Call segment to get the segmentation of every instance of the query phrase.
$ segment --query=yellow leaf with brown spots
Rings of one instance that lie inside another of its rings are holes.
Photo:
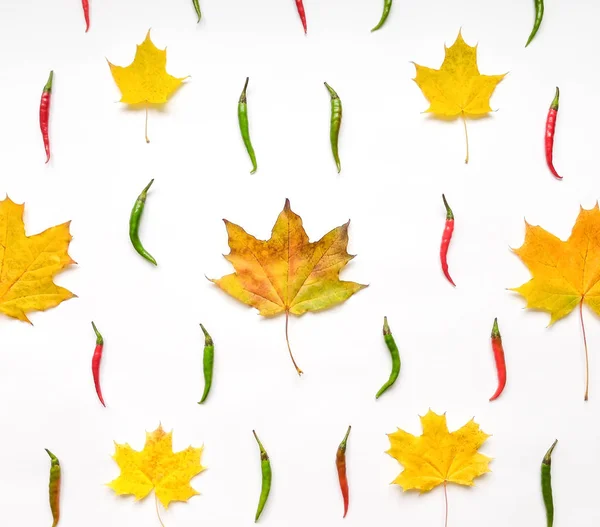
[[[578,306],[581,322],[583,328],[583,305],[587,306],[600,316],[600,211],[597,203],[591,210],[581,209],[569,238],[564,242],[541,227],[526,224],[525,240],[522,246],[514,251],[528,268],[533,276],[528,282],[512,290],[523,296],[527,302],[526,308],[547,311],[550,315],[550,326],[567,315]],[[586,378],[585,401],[588,397],[589,376],[587,343],[583,329],[586,361]]]
[[[473,47],[466,44],[460,32],[455,42],[450,48],[445,47],[445,58],[439,70],[434,69],[419,65],[415,63],[416,73],[415,81],[431,105],[426,111],[442,118],[451,118],[462,117],[464,123],[466,136],[466,117],[479,117],[492,111],[489,100],[499,82],[503,79],[506,74],[496,75],[483,75],[479,72],[477,62],[477,46]],[[469,154],[467,137],[467,154],[464,162],[468,162]]]
[[[257,309],[262,316],[271,316],[286,313],[286,339],[289,314],[301,315],[309,311],[319,311],[341,303],[366,286],[353,282],[339,280],[339,273],[354,256],[347,253],[349,222],[332,230],[316,242],[310,242],[302,224],[302,219],[291,210],[289,200],[286,200],[284,208],[278,217],[268,241],[259,240],[249,234],[241,227],[225,220],[231,252],[225,257],[235,268],[236,272],[212,281],[231,296]],[[298,373],[302,373],[292,357]]]
[[[68,254],[68,248],[72,238],[69,229],[70,221],[50,228],[41,233],[31,236],[26,236],[23,218],[25,204],[17,205],[8,197],[0,202],[0,313],[26,322],[30,322],[26,314],[35,311],[45,311],[76,295],[66,289],[53,283],[53,277],[66,267],[75,263]]]
[[[107,485],[119,495],[133,495],[138,500],[144,499],[153,489],[157,498],[166,509],[171,501],[187,501],[193,496],[199,494],[190,484],[192,478],[200,473],[205,469],[200,463],[203,448],[189,447],[182,451],[174,453],[172,446],[172,432],[166,433],[160,424],[155,431],[146,434],[146,441],[143,451],[136,451],[127,444],[115,444],[115,453],[113,457],[121,471],[121,475]]]

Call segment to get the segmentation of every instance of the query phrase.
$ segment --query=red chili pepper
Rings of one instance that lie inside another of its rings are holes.
[[[86,26],[86,32],[88,32],[90,26],[89,9],[89,0],[82,0],[82,4]]]
[[[545,149],[547,165],[554,176],[558,179],[562,179],[562,177],[558,174],[553,165],[553,152],[554,138],[557,115],[559,107],[559,88],[556,86],[556,93],[548,112],[546,124],[545,141]]]
[[[501,336],[498,327],[497,318],[495,318],[491,335],[492,349],[494,354],[498,377],[498,386],[496,391],[490,399],[492,401],[498,398],[503,391],[506,384],[506,366],[504,353]]]
[[[49,126],[49,115],[52,89],[53,75],[53,71],[51,71],[47,82],[45,86],[41,97],[39,113],[40,127],[43,139],[45,151],[47,156],[46,163],[49,162],[51,154],[50,155]]]
[[[454,286],[456,286],[450,275],[448,270],[447,255],[448,249],[452,238],[454,227],[454,215],[446,200],[445,195],[442,195],[443,200],[446,210],[446,220],[440,248],[440,259],[443,272],[448,281]]]
[[[348,510],[349,498],[349,490],[346,469],[346,459],[345,455],[346,451],[347,441],[351,430],[351,426],[349,426],[345,435],[337,450],[336,457],[336,464],[339,482],[342,494],[344,507],[344,513],[343,517],[345,518]]]
[[[105,408],[106,406],[102,394],[100,383],[100,365],[102,357],[104,341],[102,336],[95,326],[94,322],[92,322],[93,329],[96,335],[96,345],[93,356],[92,361],[92,370],[93,376],[96,392],[100,401]]]
[[[303,2],[303,0],[295,0],[298,12],[304,29],[304,33],[306,34],[307,32],[307,27],[306,16],[304,7]]]

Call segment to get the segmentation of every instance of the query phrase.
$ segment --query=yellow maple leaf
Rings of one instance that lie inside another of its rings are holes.
[[[236,272],[212,281],[231,296],[257,309],[262,316],[272,316],[282,313],[286,314],[286,338],[290,355],[298,373],[302,374],[291,353],[288,336],[288,319],[290,314],[301,315],[309,311],[319,311],[341,303],[366,286],[359,283],[339,280],[339,272],[354,256],[347,253],[349,222],[330,231],[317,242],[310,242],[302,224],[302,219],[290,209],[290,200],[286,200],[284,208],[278,217],[268,241],[259,240],[249,234],[241,227],[225,220],[231,252],[225,257],[234,267]]]
[[[136,46],[136,52],[133,62],[127,67],[117,66],[107,61],[114,79],[122,94],[121,102],[129,104],[138,104],[142,103],[146,105],[146,141],[149,142],[147,134],[147,113],[149,104],[165,104],[168,98],[182,83],[188,77],[178,78],[167,73],[166,68],[167,52],[156,47],[151,39],[149,30],[143,43]]]
[[[541,227],[526,224],[525,240],[522,246],[514,251],[528,268],[533,276],[528,282],[512,290],[522,295],[528,301],[525,307],[550,312],[550,325],[567,315],[578,305],[584,339],[586,362],[586,377],[585,400],[588,399],[589,378],[588,353],[583,320],[583,305],[587,304],[596,314],[600,315],[600,211],[597,203],[591,210],[581,209],[569,238],[564,242]]]
[[[72,238],[69,231],[70,222],[55,226],[33,236],[26,236],[23,218],[24,204],[18,205],[7,197],[0,204],[0,312],[23,321],[30,322],[25,314],[34,311],[43,311],[56,306],[76,295],[53,283],[53,277],[66,267],[75,263],[68,254],[69,244]]]
[[[498,83],[503,79],[506,74],[498,75],[480,75],[477,64],[477,46],[472,47],[464,42],[460,30],[456,40],[450,48],[445,47],[445,58],[439,70],[421,66],[415,63],[416,73],[415,81],[420,88],[430,104],[426,112],[445,118],[451,118],[462,117],[464,126],[467,148],[465,163],[468,163],[469,155],[466,117],[479,117],[492,111],[489,100]]]
[[[172,447],[172,432],[166,433],[160,424],[155,431],[146,434],[146,441],[143,451],[135,451],[127,444],[122,445],[115,443],[115,453],[113,457],[121,471],[121,475],[107,485],[119,495],[134,495],[137,501],[143,499],[154,489],[156,497],[166,509],[171,501],[186,501],[193,496],[199,494],[190,484],[191,479],[206,469],[200,463],[203,448],[197,448],[189,447],[182,451],[174,453]]]
[[[429,409],[427,414],[420,418],[423,431],[422,435],[417,437],[400,429],[388,435],[390,448],[387,453],[403,465],[404,469],[392,483],[401,486],[404,491],[415,489],[423,493],[431,490],[439,485],[444,484],[447,516],[447,494],[446,487],[448,482],[473,487],[475,478],[490,471],[488,465],[492,459],[477,451],[490,436],[482,431],[479,426],[473,419],[456,431],[449,433],[445,415],[439,415]]]

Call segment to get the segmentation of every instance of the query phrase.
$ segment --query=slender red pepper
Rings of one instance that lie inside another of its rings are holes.
[[[53,78],[53,71],[51,71],[48,79],[43,91],[41,98],[39,112],[40,127],[43,139],[44,146],[46,154],[46,163],[48,163],[51,157],[49,135],[49,118],[51,98]]]
[[[90,26],[89,7],[89,0],[82,0],[82,4],[86,26],[86,32],[88,32]]]
[[[503,391],[506,384],[506,367],[505,358],[502,341],[497,322],[497,318],[495,318],[491,335],[492,349],[494,354],[498,377],[498,386],[496,391],[490,399],[492,401],[498,398]]]
[[[559,89],[557,86],[556,89],[555,96],[550,106],[547,117],[545,136],[545,151],[547,164],[552,174],[558,179],[562,179],[562,177],[558,174],[553,165],[553,153],[554,139],[557,115],[559,107]]]
[[[102,357],[103,351],[104,342],[102,336],[95,326],[94,322],[92,322],[93,329],[96,335],[96,345],[93,356],[92,361],[92,370],[93,376],[96,392],[100,401],[105,408],[106,406],[103,397],[101,389],[100,380],[100,365]]]
[[[446,200],[445,195],[442,195],[443,200],[446,210],[446,220],[440,248],[440,259],[443,272],[448,281],[454,286],[456,286],[450,275],[448,270],[447,255],[450,243],[452,238],[454,227],[454,215]]]
[[[299,15],[304,29],[304,32],[306,35],[307,31],[307,27],[306,16],[304,7],[303,2],[303,0],[295,0],[298,12]]]
[[[343,517],[345,518],[348,510],[349,500],[349,490],[346,469],[346,451],[347,441],[351,430],[351,426],[349,426],[345,435],[337,450],[336,457],[336,464],[341,492],[343,497],[344,513]]]

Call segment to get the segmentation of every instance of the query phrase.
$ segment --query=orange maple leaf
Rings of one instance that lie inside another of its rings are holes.
[[[589,376],[589,366],[587,342],[583,320],[583,305],[587,304],[596,314],[600,316],[600,211],[597,202],[595,207],[589,210],[581,208],[569,238],[564,242],[541,227],[526,224],[525,240],[522,246],[514,251],[529,269],[533,276],[531,280],[517,288],[511,289],[526,298],[528,308],[546,311],[551,314],[550,325],[569,314],[578,305],[584,341],[586,364],[586,385],[584,399],[588,400]]]
[[[249,234],[241,227],[225,220],[231,252],[226,257],[237,272],[212,281],[231,296],[257,309],[262,316],[272,316],[282,313],[286,314],[286,339],[290,356],[299,375],[303,373],[294,360],[289,344],[288,331],[289,314],[301,315],[309,311],[319,311],[341,303],[366,286],[354,282],[342,281],[338,277],[342,268],[354,257],[347,252],[349,222],[330,231],[317,242],[311,243],[302,225],[302,219],[290,209],[290,200],[286,200],[285,205],[273,228],[271,238],[266,241],[258,240]]]

